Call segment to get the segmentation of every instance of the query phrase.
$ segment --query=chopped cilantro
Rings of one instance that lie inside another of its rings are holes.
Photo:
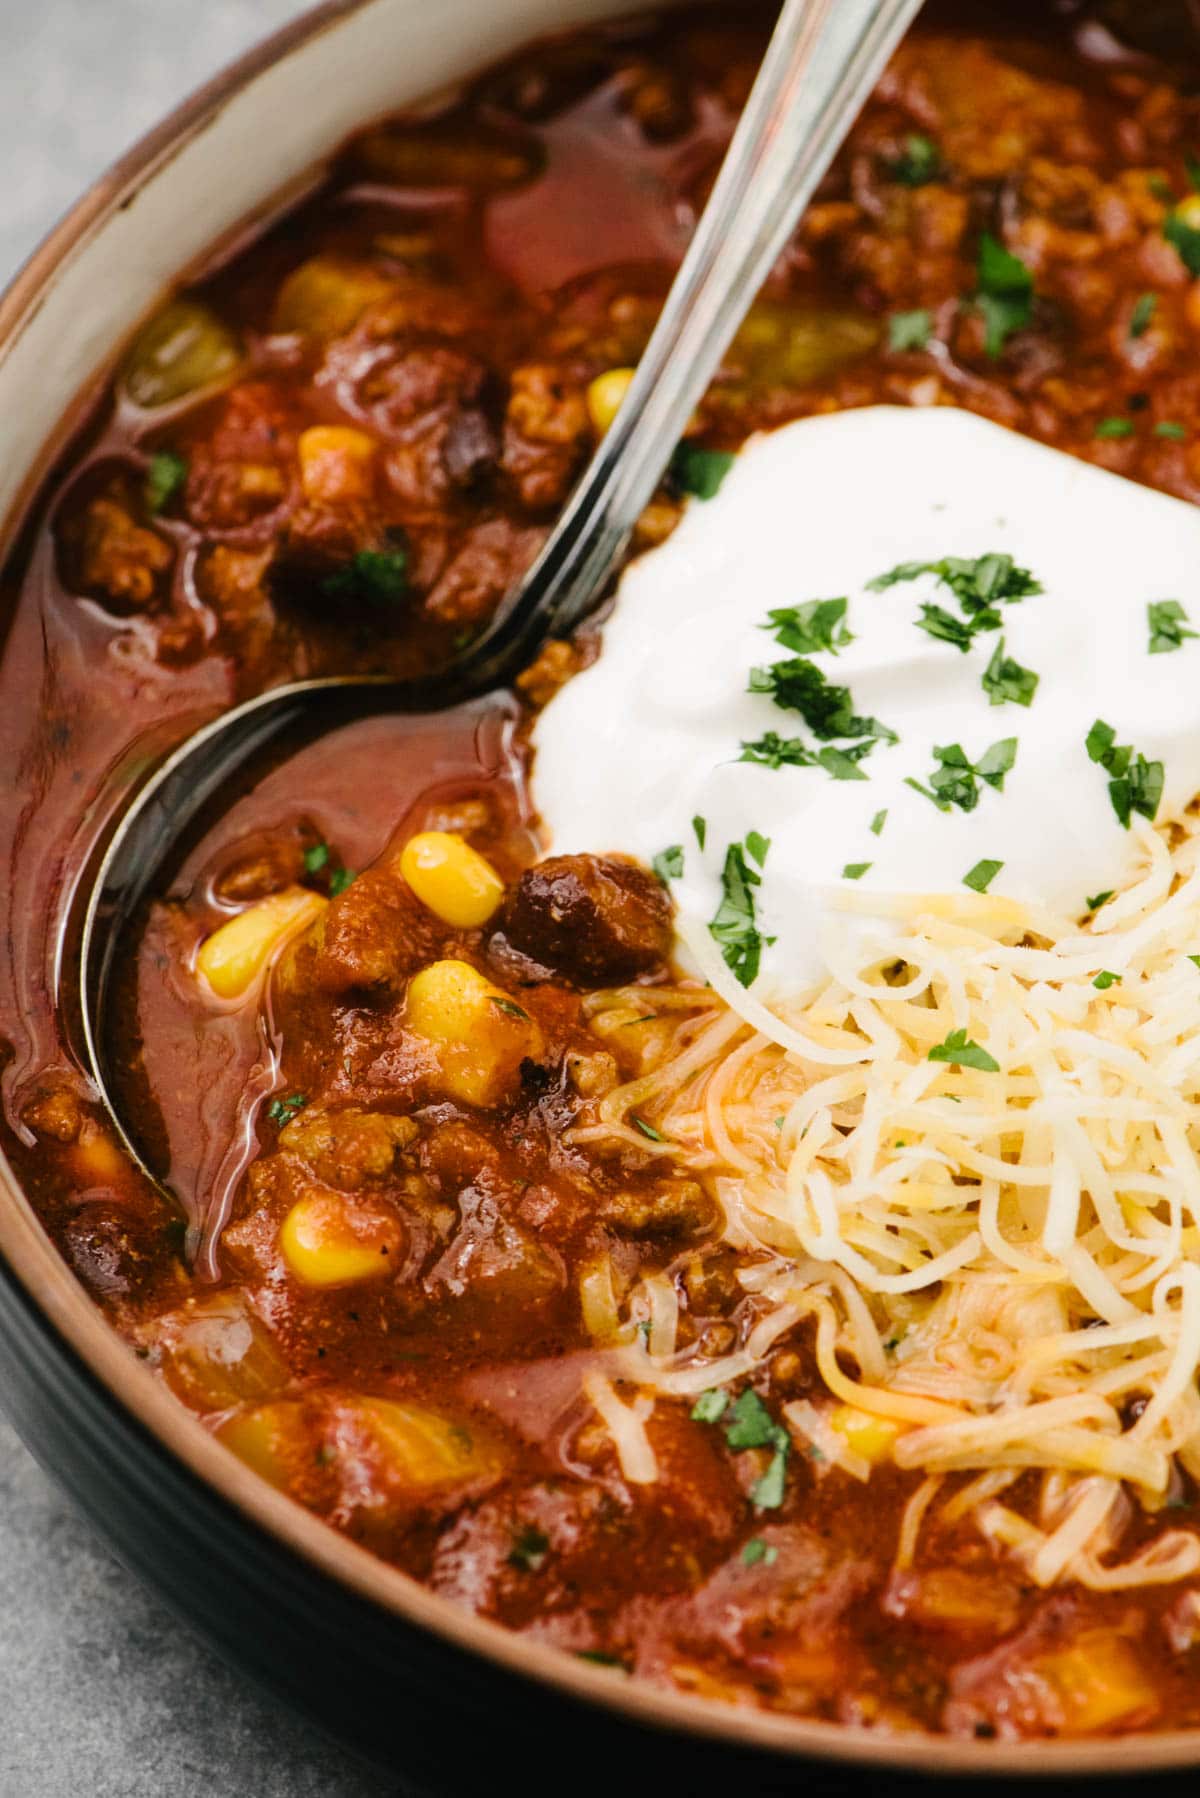
[[[530,1014],[510,999],[500,994],[489,995],[494,1006],[504,1014],[527,1022]]]
[[[707,448],[685,441],[677,446],[669,466],[668,477],[677,490],[705,501],[715,497],[735,459],[733,453]]]
[[[929,799],[944,813],[956,806],[966,813],[974,810],[980,798],[979,780],[1002,792],[1005,777],[1016,762],[1017,738],[1008,738],[992,743],[976,764],[972,762],[959,743],[933,747],[940,766],[930,775],[928,786],[910,777],[905,783]]]
[[[1200,954],[1189,954],[1186,958],[1190,961],[1198,968],[1200,968]]]
[[[867,582],[868,591],[876,591],[932,573],[953,592],[965,617],[960,621],[940,605],[923,604],[917,626],[965,651],[976,633],[1000,628],[1001,618],[996,608],[1042,592],[1042,585],[1028,570],[1017,565],[1009,554],[991,551],[977,558],[945,557],[933,562],[902,563]]]
[[[1039,682],[1039,675],[1005,655],[1005,640],[1002,636],[982,676],[982,685],[992,706],[1010,702],[1027,707],[1031,705]]]
[[[977,285],[974,301],[984,321],[986,354],[994,359],[1000,355],[1009,337],[1029,323],[1032,315],[1034,288],[1032,273],[1021,259],[1009,251],[990,233],[984,232],[980,240],[977,264]]]
[[[935,144],[923,134],[912,133],[905,136],[903,153],[889,165],[890,173],[895,180],[905,186],[916,187],[936,180],[942,171],[940,154]]]
[[[872,819],[869,828],[872,834],[879,836],[884,828],[888,813],[886,807],[876,813]]]
[[[664,886],[670,880],[682,877],[684,870],[684,852],[681,845],[675,844],[669,846],[654,857],[652,861],[652,869]]]
[[[729,1394],[725,1389],[713,1388],[702,1393],[693,1407],[690,1415],[693,1420],[704,1423],[715,1423],[722,1417],[729,1403]]]
[[[872,862],[862,862],[860,863],[846,863],[842,871],[842,877],[851,880],[859,880],[872,866]]]
[[[162,511],[186,480],[188,472],[188,462],[174,451],[156,451],[150,458],[145,475],[143,493],[146,509],[152,515],[156,515]]]
[[[798,655],[809,655],[823,651],[836,652],[854,639],[844,623],[848,600],[844,597],[813,601],[797,606],[773,609],[768,614],[768,621],[759,628],[773,632],[776,640],[781,646]]]
[[[1003,861],[983,859],[976,863],[963,877],[963,885],[981,894],[987,891],[992,881],[1004,865]]]
[[[1132,420],[1116,416],[1109,416],[1099,421],[1094,430],[1094,438],[1102,440],[1115,440],[1128,438],[1133,435],[1134,427]]]
[[[723,898],[708,928],[710,933],[719,946],[724,960],[740,984],[748,988],[756,978],[759,970],[763,940],[757,926],[754,889],[761,885],[761,875],[750,867],[742,845],[733,843],[727,849],[722,875]]]
[[[791,1448],[791,1439],[786,1429],[775,1421],[764,1403],[751,1388],[741,1393],[730,1410],[726,1431],[726,1445],[735,1452],[771,1447],[775,1451],[766,1470],[750,1489],[751,1500],[759,1509],[777,1509],[783,1502],[787,1463]]]
[[[751,1502],[759,1509],[777,1509],[782,1505],[785,1493],[787,1465],[790,1448],[790,1439],[785,1434],[781,1446],[777,1447],[765,1473],[751,1486],[750,1493]]]
[[[746,836],[745,845],[748,852],[758,864],[760,868],[765,864],[765,860],[770,847],[770,839],[763,836],[756,831],[749,831]]]
[[[916,624],[934,638],[948,642],[965,654],[970,649],[974,635],[972,622],[958,617],[944,608],[932,603],[924,603],[921,608],[921,615]]]
[[[767,1544],[760,1538],[753,1538],[744,1545],[741,1558],[746,1567],[762,1564],[769,1567],[777,1558],[778,1551],[775,1546]]]
[[[536,1572],[543,1566],[550,1549],[549,1539],[543,1532],[532,1526],[524,1529],[514,1539],[507,1559],[509,1564],[524,1571]]]
[[[932,333],[932,314],[926,308],[891,314],[888,321],[888,347],[891,352],[919,351],[926,348]]]
[[[1150,761],[1127,745],[1117,745],[1114,727],[1097,718],[1085,739],[1088,757],[1109,772],[1109,796],[1119,822],[1127,829],[1134,811],[1152,822],[1156,815],[1164,787],[1164,768],[1161,761]]]
[[[1149,654],[1156,654],[1170,652],[1181,648],[1185,639],[1195,638],[1200,634],[1188,627],[1186,610],[1177,599],[1149,603],[1147,609],[1150,634],[1149,643]]]
[[[1089,912],[1094,912],[1101,908],[1113,895],[1114,890],[1110,889],[1086,898],[1086,905]]]
[[[928,1052],[928,1060],[973,1068],[982,1071],[994,1072],[999,1071],[999,1064],[982,1046],[967,1037],[965,1029],[958,1029],[950,1032],[942,1043],[937,1045]]]
[[[1178,210],[1172,210],[1163,222],[1163,236],[1176,250],[1185,266],[1193,276],[1200,275],[1200,229],[1184,220]]]
[[[1157,438],[1178,441],[1185,440],[1187,435],[1186,427],[1177,421],[1164,420],[1156,423],[1153,428],[1153,433]]]
[[[630,1669],[626,1662],[616,1655],[601,1651],[585,1650],[575,1652],[575,1657],[596,1665],[629,1674]]]
[[[1143,292],[1136,301],[1131,313],[1128,333],[1131,338],[1136,339],[1144,335],[1151,323],[1157,308],[1158,296],[1151,292]]]
[[[870,738],[842,749],[827,744],[814,753],[800,738],[783,738],[774,732],[767,732],[756,741],[742,741],[740,761],[777,769],[783,766],[820,767],[837,780],[866,780],[866,776],[856,764],[875,747],[876,739]]]
[[[704,817],[697,815],[692,818],[692,826],[699,848],[703,851],[706,839],[706,821]]]
[[[631,1124],[646,1138],[657,1143],[664,1143],[668,1140],[658,1129],[637,1113],[630,1112],[629,1116]]]
[[[363,550],[356,553],[346,565],[323,580],[321,590],[326,597],[368,601],[374,603],[391,602],[404,597],[408,590],[408,558],[405,550],[398,546],[383,551]]]
[[[895,733],[874,718],[854,715],[850,689],[830,683],[824,673],[810,660],[799,657],[751,670],[749,691],[769,694],[780,708],[798,712],[818,739],[875,737],[891,742],[898,741]]]
[[[295,1115],[308,1104],[308,1096],[298,1091],[289,1095],[273,1098],[267,1108],[267,1117],[281,1128],[291,1122]]]
[[[1109,970],[1101,970],[1092,982],[1093,986],[1097,989],[1103,991],[1122,981],[1122,976]]]
[[[315,874],[322,870],[329,861],[330,851],[327,843],[321,841],[305,850],[303,858],[303,863],[306,873]]]
[[[356,879],[356,871],[342,866],[331,874],[329,882],[329,890],[331,897],[336,897],[343,893]]]

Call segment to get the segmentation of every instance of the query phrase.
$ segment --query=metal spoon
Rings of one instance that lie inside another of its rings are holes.
[[[310,736],[357,716],[382,711],[434,712],[508,684],[549,637],[566,635],[586,616],[621,556],[695,408],[744,316],[921,0],[786,0],[729,151],[622,406],[532,568],[492,623],[469,647],[437,673],[406,682],[387,677],[330,678],[281,686],[224,714],[185,740],[137,793],[109,843],[88,898],[79,941],[83,1047],[88,1068],[123,1145],[148,1178],[154,1179],[114,1100],[103,1023],[120,931],[152,890],[171,851],[200,811],[251,757],[301,724]]]

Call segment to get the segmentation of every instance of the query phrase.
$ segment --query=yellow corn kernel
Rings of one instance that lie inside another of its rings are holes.
[[[295,1277],[310,1287],[333,1287],[379,1277],[395,1267],[402,1244],[399,1222],[378,1207],[352,1204],[338,1193],[313,1188],[291,1207],[279,1231],[279,1246],[286,1264]]]
[[[489,862],[456,833],[433,830],[416,834],[405,844],[400,857],[400,873],[418,899],[435,915],[456,929],[479,928],[493,916],[504,895],[504,883]]]
[[[613,422],[636,372],[633,367],[616,367],[608,370],[593,379],[586,390],[586,402],[589,416],[594,429],[598,435],[603,435]]]
[[[491,1438],[448,1417],[421,1406],[378,1398],[363,1398],[354,1403],[352,1412],[374,1438],[393,1473],[407,1489],[425,1492],[493,1475],[501,1471],[503,1463],[499,1447]]]
[[[232,1416],[217,1431],[218,1439],[261,1477],[281,1490],[287,1490],[298,1472],[312,1467],[314,1460],[314,1445],[299,1402],[284,1400],[259,1406]]]
[[[335,505],[368,499],[373,491],[376,446],[372,438],[357,429],[339,426],[313,426],[301,433],[297,447],[303,491],[308,501],[320,505]]]
[[[829,1417],[830,1426],[842,1439],[849,1450],[873,1466],[891,1459],[895,1444],[904,1427],[900,1422],[877,1416],[846,1404],[834,1408]]]
[[[434,963],[414,976],[408,987],[406,1023],[413,1032],[427,1040],[437,1051],[441,1088],[450,1098],[481,1107],[497,1105],[517,1083],[522,1061],[541,1059],[545,1044],[538,1023],[520,1006],[471,965],[454,958]]]
[[[1173,209],[1173,217],[1189,229],[1200,229],[1200,192],[1186,195]]]
[[[111,1136],[92,1119],[85,1119],[76,1140],[70,1147],[69,1158],[77,1178],[89,1185],[118,1185],[128,1172],[130,1165],[124,1153]]]
[[[293,934],[313,923],[324,911],[329,901],[301,887],[292,887],[266,897],[220,926],[202,945],[197,956],[197,971],[219,999],[237,999],[250,988],[279,946]]]

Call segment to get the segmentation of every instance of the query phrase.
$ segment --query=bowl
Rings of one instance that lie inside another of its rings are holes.
[[[676,1790],[711,1791],[750,1778],[759,1792],[922,1783],[931,1775],[1137,1773],[1200,1763],[1200,1735],[1182,1732],[1119,1741],[1011,1744],[878,1734],[711,1703],[641,1684],[475,1617],[428,1592],[269,1488],[206,1433],[112,1331],[45,1236],[10,1167],[0,1160],[0,1399],[41,1464],[73,1497],[122,1560],[243,1669],[368,1754],[437,1790],[477,1789],[481,1776],[567,1780],[580,1792],[669,1777]],[[622,0],[332,0],[273,37],[189,100],[94,186],[45,242],[0,302],[0,416],[6,421],[0,504],[10,542],[25,502],[74,428],[124,340],[169,284],[218,242],[302,191],[325,156],[362,122],[443,88],[539,34],[627,11]]]

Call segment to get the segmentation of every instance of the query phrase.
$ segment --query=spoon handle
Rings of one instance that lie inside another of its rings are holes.
[[[478,643],[481,661],[494,649],[508,661],[516,645],[571,630],[587,612],[661,478],[668,453],[678,441],[744,316],[901,36],[919,9],[922,0],[786,0],[737,130],[673,286],[619,412],[512,604]]]

